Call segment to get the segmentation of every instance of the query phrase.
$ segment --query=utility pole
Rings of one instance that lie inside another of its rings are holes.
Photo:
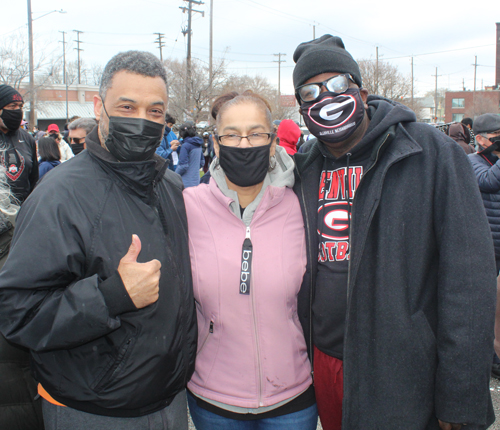
[[[412,110],[414,110],[414,70],[413,55],[411,58],[411,102]]]
[[[82,31],[76,30],[72,30],[77,33],[77,40],[74,42],[77,42],[77,48],[73,48],[78,51],[78,66],[77,64],[78,72],[78,84],[81,84],[81,77],[80,58],[80,51],[82,51],[84,50],[80,48],[80,43],[84,43],[82,42],[81,42],[79,37],[81,32],[82,33],[84,32]]]
[[[213,75],[213,0],[210,0],[210,18],[209,27],[210,31],[209,38],[209,113],[208,117],[211,118],[210,112],[212,107]]]
[[[465,84],[464,79],[463,77],[462,88],[463,86],[463,91],[465,91]]]
[[[276,57],[278,57],[278,61],[274,60],[273,62],[277,62],[278,63],[278,97],[282,96],[281,95],[280,86],[280,75],[281,63],[286,62],[286,60],[281,60],[281,57],[287,55],[284,53],[280,53],[276,54],[272,54]],[[279,102],[281,102],[280,99]]]
[[[379,73],[379,60],[378,45],[376,48],[376,60],[375,79],[375,87],[374,94],[378,94]]]
[[[476,84],[476,80],[477,64],[477,56],[475,56],[475,63],[473,64],[474,68],[474,81],[473,100],[473,118],[475,119],[476,104],[475,103]]]
[[[476,79],[477,65],[478,67],[477,60],[477,56],[475,56],[475,63],[473,64],[474,68],[474,93],[476,90]]]
[[[432,76],[435,76],[435,108],[434,112],[435,122],[437,123],[438,118],[437,114],[438,100],[437,98],[438,90],[437,80],[438,76],[442,76],[437,74],[438,73],[438,69],[436,66],[436,74]]]
[[[204,11],[201,11],[192,9],[192,4],[203,5],[204,3],[200,1],[192,0],[185,0],[188,4],[188,8],[183,6],[178,8],[183,9],[183,13],[188,12],[188,24],[187,28],[183,29],[182,32],[184,36],[188,36],[186,65],[187,65],[186,95],[186,106],[189,110],[189,108],[191,97],[190,87],[191,83],[191,48],[192,26],[192,13],[194,12],[201,13],[204,18]]]
[[[35,106],[34,83],[34,70],[33,47],[32,14],[31,7],[31,0],[27,0],[28,14],[28,21],[29,43],[29,92],[30,110],[28,120],[30,128],[33,128],[35,124]]]
[[[164,34],[162,33],[152,33],[158,36],[156,40],[155,39],[155,43],[158,43],[158,47],[160,51],[160,59],[163,64],[162,52],[162,48],[166,46],[163,43],[162,39],[164,36]]]
[[[66,70],[66,59],[65,55],[66,47],[65,37],[66,33],[65,31],[60,31],[58,32],[62,33],[63,39],[62,44],[63,42],[63,82],[65,85],[66,105],[66,121],[67,123],[69,118],[68,109],[68,86]]]

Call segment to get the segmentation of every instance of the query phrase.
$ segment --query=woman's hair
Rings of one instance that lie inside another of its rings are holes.
[[[59,161],[61,158],[59,147],[56,141],[51,137],[41,137],[38,142],[38,150],[40,157],[42,161]]]
[[[265,115],[267,124],[270,130],[272,130],[272,119],[271,108],[267,100],[263,97],[249,90],[245,90],[241,95],[235,92],[231,92],[223,95],[216,99],[212,108],[212,115],[216,120],[218,129],[223,113],[230,107],[241,104],[252,103],[262,111]]]
[[[185,123],[180,126],[179,131],[179,135],[181,138],[192,137],[197,136],[195,135],[197,134],[195,125],[190,123]]]

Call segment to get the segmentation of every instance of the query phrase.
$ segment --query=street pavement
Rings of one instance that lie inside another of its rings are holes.
[[[500,380],[494,379],[496,378],[491,378],[490,383],[490,388],[495,415],[499,417],[494,424],[487,429],[489,430],[500,430]],[[189,416],[189,430],[195,430],[195,428]],[[317,430],[323,430],[319,422],[318,422]]]

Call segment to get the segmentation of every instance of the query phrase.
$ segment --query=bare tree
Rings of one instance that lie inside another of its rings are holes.
[[[221,94],[232,91],[235,91],[239,93],[249,90],[264,97],[269,103],[272,111],[273,119],[287,119],[292,117],[297,111],[298,107],[294,106],[294,107],[283,106],[277,94],[277,90],[265,77],[259,76],[252,76],[244,75],[242,76],[232,75],[227,78],[224,87],[223,85]]]
[[[209,74],[208,66],[196,59],[192,59],[191,64],[191,81],[189,84],[189,90],[191,97],[190,103],[186,102],[187,77],[185,60],[181,62],[177,60],[168,59],[164,61],[167,73],[169,97],[169,112],[176,118],[182,121],[189,120],[196,122],[207,120],[209,115],[209,108],[215,96],[220,93],[223,86],[227,78],[224,60],[220,60],[213,68],[212,77],[212,89],[210,89]]]
[[[363,83],[363,87],[367,89],[370,94],[376,94],[395,101],[401,102],[408,98],[411,94],[411,82],[410,78],[405,76],[399,72],[397,67],[387,62],[378,60],[378,68],[376,60],[360,60],[358,61]]]
[[[18,31],[3,40],[0,46],[0,82],[11,86],[19,90],[22,84],[29,80],[29,70],[28,45],[27,38]],[[42,50],[38,52],[34,59],[35,91],[39,91],[44,86],[45,86],[54,72],[53,64],[58,62],[49,60]],[[25,88],[25,97],[29,97],[29,89]]]

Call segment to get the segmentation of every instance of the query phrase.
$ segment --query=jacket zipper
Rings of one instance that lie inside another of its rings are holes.
[[[257,356],[258,387],[258,397],[259,407],[263,406],[262,397],[262,376],[261,355],[259,343],[259,336],[257,327],[256,314],[255,294],[255,290],[253,286],[253,276],[251,276],[250,281],[250,292],[252,308],[252,315],[255,337]],[[250,226],[246,226],[245,240],[247,239],[251,241]]]
[[[208,334],[205,337],[199,349],[198,348],[198,353],[201,351],[207,342],[210,336],[210,334],[213,334],[214,330],[214,322],[212,319],[210,322]]]
[[[357,193],[359,189],[361,184],[367,173],[371,171],[378,161],[381,149],[385,144],[390,135],[388,134],[382,143],[378,148],[375,160],[371,167],[364,173],[362,178],[361,178],[357,188],[355,193]],[[351,268],[351,264],[352,260],[349,257],[348,267],[347,290],[347,298],[348,304],[346,311],[346,332],[347,330],[347,324],[349,313],[350,286]],[[352,242],[351,241],[353,234],[354,225],[355,224],[351,223],[349,231],[349,246],[351,247]],[[354,200],[355,196],[354,195],[352,204],[351,217],[354,212]]]

